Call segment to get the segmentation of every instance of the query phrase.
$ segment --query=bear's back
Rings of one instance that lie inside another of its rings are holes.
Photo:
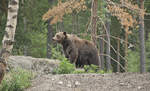
[[[91,47],[95,47],[94,43],[91,41],[79,38],[78,36],[71,34],[69,34],[67,35],[72,42],[74,42],[75,45],[77,45],[75,46],[79,48],[84,46],[85,45]]]

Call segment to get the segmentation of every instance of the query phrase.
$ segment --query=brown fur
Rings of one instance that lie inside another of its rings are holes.
[[[80,38],[75,35],[67,34],[64,32],[58,32],[53,38],[53,40],[61,44],[62,44],[64,53],[67,58],[72,62],[70,63],[75,63],[77,67],[83,67],[85,65],[91,65],[89,64],[99,65],[99,59],[97,51],[97,48],[95,47],[93,42],[83,39]]]

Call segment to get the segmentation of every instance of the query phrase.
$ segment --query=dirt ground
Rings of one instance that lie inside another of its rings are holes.
[[[56,75],[52,75],[52,72],[54,68],[58,68],[56,67],[58,66],[60,61],[56,60],[39,58],[35,58],[27,56],[12,56],[9,58],[8,65],[10,69],[20,67],[24,69],[29,70],[35,72],[37,77],[36,78],[32,80],[32,86],[24,90],[27,91],[150,91],[150,73],[141,74],[137,73],[121,73],[103,74],[68,74]]]
[[[32,82],[32,86],[25,90],[26,91],[150,91],[150,73],[141,74],[137,73],[114,73],[112,74],[74,74],[56,75],[43,75],[34,79]]]

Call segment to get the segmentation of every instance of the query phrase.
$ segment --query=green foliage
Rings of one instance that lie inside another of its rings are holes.
[[[106,73],[102,70],[101,69],[100,71],[98,66],[91,64],[93,65],[85,65],[84,68],[85,72],[88,73],[98,73],[102,74]]]
[[[30,72],[29,71],[18,68],[17,70],[11,70],[5,77],[0,86],[0,91],[23,91],[23,90],[31,85],[31,79],[33,78],[33,74]]]
[[[54,69],[53,73],[56,74],[67,74],[72,73],[75,69],[75,65],[70,63],[65,57],[63,61],[62,60],[58,68]]]
[[[27,55],[35,57],[46,57],[46,50],[47,34],[47,27],[46,23],[42,21],[42,16],[49,8],[51,3],[48,2],[48,0],[36,0],[26,1],[26,0],[22,2],[21,1],[19,7],[17,29],[16,28],[15,41],[16,41],[14,45],[13,51],[12,51],[14,55],[23,55],[25,50],[25,46],[27,49]],[[26,24],[25,22],[26,20]],[[3,26],[5,26],[4,24]]]
[[[46,57],[46,39],[47,41],[46,37],[48,36],[45,35],[47,30],[45,29],[44,28],[43,33],[39,32],[38,31],[31,34],[30,33],[31,42],[31,46],[29,48],[30,50],[29,54],[34,57],[38,57],[42,58]]]
[[[63,53],[59,52],[61,51],[57,49],[60,49],[60,46],[58,45],[55,47],[51,46],[51,50],[52,54],[51,58],[53,59],[57,59],[63,61],[61,60],[66,60],[65,56],[61,54]]]
[[[88,66],[90,65],[85,65],[84,68],[85,71],[90,73],[94,73],[97,72],[98,68],[98,66],[91,64],[93,65]]]
[[[128,58],[127,56],[128,62],[128,71],[131,72],[139,72],[140,67],[139,69],[140,65],[140,58],[139,54],[140,56],[139,51],[138,47],[139,47],[138,45],[135,49],[136,50],[130,51],[132,50],[128,50]],[[146,65],[146,71],[147,69],[150,73],[150,65],[149,67],[150,63],[149,61],[150,55],[150,48],[149,44],[150,46],[149,38],[146,42],[146,62],[145,67]],[[135,40],[132,36],[132,41],[135,41],[136,39]]]
[[[0,13],[0,41],[2,41],[4,33],[6,22],[7,19],[5,15],[1,15]],[[3,42],[0,42],[0,46],[2,43]]]
[[[128,54],[129,54],[127,58],[128,60],[128,72],[139,72],[139,61],[140,63],[139,58],[139,53],[135,51],[128,50]]]
[[[75,69],[75,65],[70,63],[67,59],[65,59],[62,61],[61,62],[58,68],[54,69],[53,74],[71,74],[71,73],[75,74],[88,73],[98,73],[103,74],[106,73],[102,70],[99,70],[98,66],[94,65],[89,65],[91,66],[88,65],[84,66],[84,68],[80,70]]]
[[[150,71],[150,60],[149,62],[150,58],[150,38],[149,38],[146,43],[146,68],[148,71],[149,73]],[[150,34],[149,35],[150,37]]]
[[[76,70],[71,73],[75,74],[80,74],[85,73],[85,72],[84,68],[83,70]]]

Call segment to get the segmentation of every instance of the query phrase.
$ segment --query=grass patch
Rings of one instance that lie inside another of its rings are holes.
[[[6,74],[0,86],[0,91],[23,91],[23,90],[31,85],[31,80],[34,76],[32,73],[32,72],[19,68],[15,70],[12,70]]]

